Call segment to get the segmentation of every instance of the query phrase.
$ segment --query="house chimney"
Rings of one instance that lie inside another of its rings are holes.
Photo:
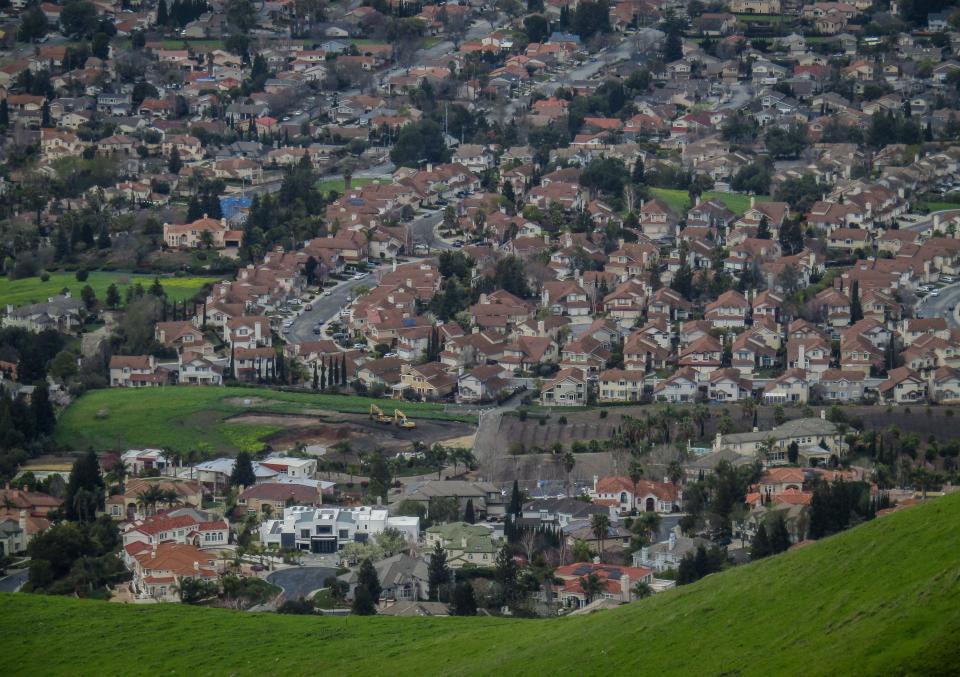
[[[755,202],[755,198],[756,197],[752,196],[750,198],[750,207],[751,209],[754,208]]]
[[[676,533],[672,530],[669,535],[669,545],[668,547],[670,551],[674,550],[676,546]]]
[[[826,418],[826,413],[824,409],[821,409],[820,412],[820,416],[821,420],[825,420]]]
[[[621,585],[621,589],[622,599],[626,601],[630,601],[632,592],[630,586],[631,579],[628,575],[624,573],[621,577],[620,583]]]
[[[802,343],[800,343],[798,352],[798,356],[796,368],[805,369],[805,345]]]
[[[27,514],[26,510],[20,510],[19,515],[18,524],[20,529],[26,534],[27,526]]]
[[[597,475],[593,475],[593,490],[596,494],[598,481],[599,479]]]

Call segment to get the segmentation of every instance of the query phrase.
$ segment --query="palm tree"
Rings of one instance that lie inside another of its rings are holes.
[[[576,456],[569,450],[563,454],[561,461],[566,477],[567,491],[569,496],[571,492],[572,485],[571,487],[570,475],[576,464]]]
[[[639,580],[633,587],[632,592],[635,599],[643,599],[653,595],[653,590],[649,584]]]
[[[144,507],[144,512],[147,516],[152,513],[155,514],[157,504],[167,499],[167,492],[156,484],[152,484],[138,494],[137,503]]]
[[[661,521],[660,515],[655,512],[642,512],[634,521],[632,525],[632,531],[649,543],[655,542]]]
[[[637,485],[644,475],[644,469],[637,459],[632,459],[629,466],[628,475],[632,483],[633,491],[633,504],[632,509],[634,512],[637,508]]]
[[[579,580],[580,585],[587,599],[587,604],[591,603],[595,598],[603,592],[604,586],[603,582],[598,575],[594,573],[590,573],[585,577],[580,577]]]
[[[672,484],[676,486],[684,476],[685,472],[682,465],[679,461],[675,460],[669,463],[667,467],[667,476]]]
[[[609,529],[610,523],[609,515],[602,514],[594,514],[591,519],[591,529],[593,533],[598,540],[599,544],[598,553],[602,561],[604,546],[604,541]]]
[[[127,470],[122,460],[118,460],[111,469],[108,474],[108,479],[109,481],[118,485],[118,493],[123,495],[124,489],[124,481],[127,474]]]
[[[756,401],[751,397],[746,397],[741,404],[742,410],[741,418],[745,421],[752,419],[753,416],[756,409]]]

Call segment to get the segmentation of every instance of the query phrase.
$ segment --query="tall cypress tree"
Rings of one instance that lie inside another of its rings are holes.
[[[346,366],[345,355],[341,357],[340,374],[340,382],[345,384],[347,380],[347,370]]]

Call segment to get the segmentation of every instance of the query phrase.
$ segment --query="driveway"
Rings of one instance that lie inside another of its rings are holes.
[[[17,592],[22,585],[27,581],[29,569],[10,569],[6,577],[0,579],[0,593],[10,593]]]
[[[337,570],[333,568],[323,567],[304,567],[294,567],[274,572],[267,576],[267,581],[282,588],[287,598],[302,598],[324,586],[325,579],[336,574]]]

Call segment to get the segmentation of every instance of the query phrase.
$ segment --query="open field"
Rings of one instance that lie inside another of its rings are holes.
[[[316,185],[317,189],[325,194],[330,192],[331,190],[336,191],[342,195],[345,191],[345,185],[343,177],[336,179],[330,179],[319,181]],[[364,177],[356,177],[351,180],[351,188],[355,188],[373,183],[382,183],[382,181],[376,179]]]
[[[75,297],[79,297],[80,291],[84,286],[89,285],[93,288],[98,299],[103,300],[110,285],[116,283],[122,295],[126,287],[138,282],[148,289],[153,282],[154,276],[117,272],[95,272],[89,272],[89,278],[84,282],[78,282],[74,272],[58,272],[50,273],[50,279],[44,283],[39,276],[14,280],[0,277],[0,305],[12,304],[16,306],[45,301],[51,296],[61,293],[64,288],[68,288]],[[161,283],[170,299],[179,301],[192,298],[207,283],[215,282],[221,279],[216,277],[161,277]]]
[[[84,449],[89,445],[100,451],[148,447],[187,450],[204,446],[214,452],[259,451],[268,443],[291,446],[298,441],[333,443],[340,438],[336,430],[349,420],[361,434],[372,426],[366,418],[371,403],[379,403],[388,413],[393,411],[392,402],[362,397],[290,392],[237,387],[215,388],[181,386],[146,389],[113,389],[88,392],[69,406],[61,416],[57,429],[57,441],[63,449]],[[466,427],[455,422],[476,420],[470,416],[446,413],[441,404],[399,403],[400,408],[411,418],[430,419],[411,432],[384,425],[374,433],[359,436],[359,440],[371,439],[380,446],[388,446],[393,439],[406,445],[415,440],[425,438],[435,441],[464,435]]]
[[[303,617],[260,614],[173,605],[133,606],[22,594],[0,596],[0,632],[9,639],[0,659],[0,673],[7,675],[166,674],[316,674],[316,663],[303,657],[317,655],[327,671],[339,674],[377,674],[386,669],[397,675],[753,675],[808,674],[812,675],[951,674],[960,660],[960,578],[957,567],[955,527],[960,520],[960,494],[894,513],[841,534],[774,557],[707,577],[699,582],[615,609],[586,616],[549,620],[470,618]],[[116,637],[131,628],[152,641],[128,642],[118,651]],[[56,637],[56,650],[50,650],[50,637]]]
[[[674,212],[678,216],[684,216],[691,207],[687,190],[659,188],[650,188],[651,195],[664,201]],[[750,207],[750,196],[738,193],[733,193],[709,191],[702,194],[702,200],[715,199],[721,202],[729,209],[740,216]],[[769,196],[756,196],[756,200],[761,201],[770,200]]]

